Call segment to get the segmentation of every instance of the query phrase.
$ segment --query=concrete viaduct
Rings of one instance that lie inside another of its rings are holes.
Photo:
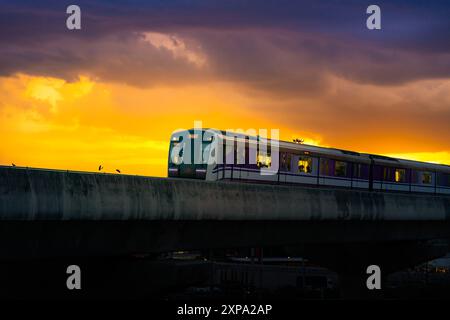
[[[153,253],[182,250],[248,247],[283,246],[342,273],[350,273],[369,264],[383,265],[387,270],[394,270],[445,254],[448,250],[447,242],[450,237],[450,197],[431,194],[411,194],[310,187],[201,181],[109,174],[8,167],[0,167],[0,260],[80,256],[121,256],[140,253]]]

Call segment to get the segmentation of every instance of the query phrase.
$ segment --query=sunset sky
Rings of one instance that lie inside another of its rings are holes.
[[[366,29],[366,8],[372,1],[143,1],[0,1],[0,164],[9,165],[95,171],[101,163],[109,173],[119,168],[123,173],[166,176],[169,138],[174,129],[192,127],[196,119],[202,121],[204,126],[221,129],[278,128],[282,139],[302,138],[308,143],[419,160],[450,164],[450,1],[375,1],[382,11],[382,30]],[[81,9],[81,30],[67,30],[66,25],[66,6],[77,3]]]

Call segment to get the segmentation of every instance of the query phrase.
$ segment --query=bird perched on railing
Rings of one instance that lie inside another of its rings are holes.
[[[13,163],[12,162],[12,167],[16,167],[17,166]]]

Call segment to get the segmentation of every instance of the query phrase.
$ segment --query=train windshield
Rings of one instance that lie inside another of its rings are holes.
[[[199,133],[195,133],[192,131],[179,132],[172,135],[169,151],[169,177],[180,177],[204,179],[206,175],[206,169],[208,161],[209,150],[212,139],[207,139],[203,140],[203,132]]]

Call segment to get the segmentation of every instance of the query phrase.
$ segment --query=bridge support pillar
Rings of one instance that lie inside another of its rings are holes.
[[[379,298],[385,297],[387,286],[387,278],[389,274],[396,272],[445,255],[448,251],[448,244],[443,245],[438,241],[410,241],[406,242],[379,243],[369,244],[342,244],[306,245],[296,254],[303,255],[309,259],[314,263],[328,268],[338,273],[339,277],[339,286],[342,298],[356,299]],[[380,269],[381,290],[373,289],[371,290],[367,288],[367,280],[373,273],[367,273],[367,268],[372,265],[378,266]]]

